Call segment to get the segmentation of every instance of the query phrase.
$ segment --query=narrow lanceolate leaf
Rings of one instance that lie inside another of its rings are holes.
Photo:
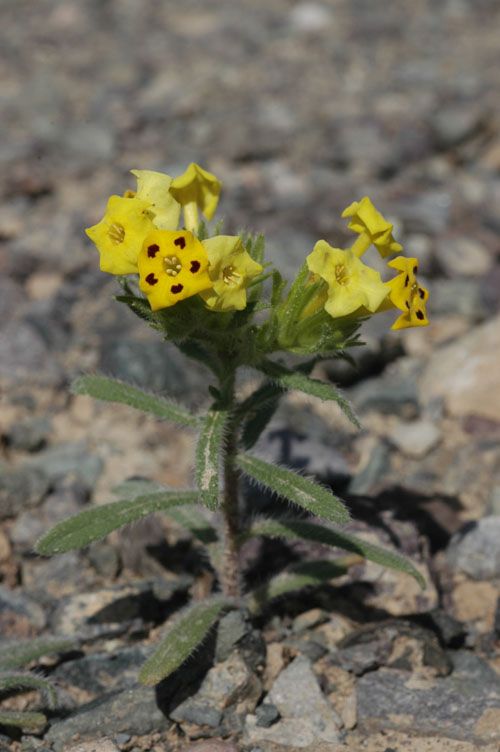
[[[189,508],[179,507],[169,509],[166,513],[168,517],[175,521],[177,524],[191,532],[195,538],[205,545],[209,545],[217,542],[218,538],[216,530],[207,520],[204,516],[202,510],[190,506]]]
[[[161,644],[143,666],[139,675],[139,682],[149,686],[155,685],[175,671],[195,651],[205,638],[224,610],[231,605],[227,599],[215,597],[192,604],[182,611],[169,628]]]
[[[408,559],[401,555],[365,541],[355,535],[323,526],[309,521],[299,520],[276,521],[272,520],[262,520],[255,523],[249,531],[250,536],[261,536],[291,540],[307,540],[345,550],[381,565],[396,570],[401,571],[414,577],[421,587],[425,588],[425,581],[423,577]]]
[[[5,641],[0,644],[0,670],[2,671],[20,668],[25,666],[43,656],[67,652],[77,647],[79,641],[75,640],[56,638],[36,638],[23,642],[19,642]]]
[[[297,390],[318,398],[324,401],[335,401],[349,420],[357,427],[360,428],[360,423],[350,403],[342,394],[339,390],[329,383],[314,379],[299,371],[291,371],[283,366],[268,360],[258,365],[260,369],[270,378],[284,389],[293,390]]]
[[[100,400],[121,403],[141,411],[183,426],[196,427],[198,423],[198,418],[173,402],[161,397],[153,395],[138,388],[120,381],[116,379],[100,375],[86,375],[78,378],[72,383],[72,393],[77,394],[88,395]]]
[[[103,538],[108,534],[113,531],[150,514],[185,504],[194,504],[198,502],[199,494],[195,492],[169,491],[123,500],[100,506],[94,507],[63,521],[57,525],[37,542],[35,549],[38,553],[44,555],[63,553],[70,550],[81,548],[95,541]]]
[[[238,408],[238,414],[244,416],[242,425],[241,436],[241,442],[246,450],[253,447],[273,416],[279,404],[279,401],[284,392],[283,388],[272,382],[266,382],[241,403]]]
[[[327,489],[314,481],[291,470],[271,464],[247,454],[238,454],[237,459],[237,464],[246,475],[272,491],[320,517],[336,523],[346,523],[349,519],[349,513],[341,501]]]
[[[228,416],[226,411],[211,409],[203,420],[196,450],[196,478],[201,500],[209,509],[213,510],[217,508],[219,501],[220,479],[221,459],[224,446],[226,424]]]
[[[339,558],[338,562],[326,560],[319,560],[301,563],[292,567],[274,577],[249,594],[248,599],[248,605],[251,611],[255,613],[261,610],[272,600],[291,592],[296,592],[308,587],[317,586],[344,575],[347,570],[347,566],[343,564],[343,560]]]
[[[35,732],[43,730],[47,722],[45,715],[35,712],[5,711],[0,711],[0,726],[14,727],[22,729],[26,731],[31,731]]]
[[[45,699],[47,706],[51,708],[55,707],[57,703],[57,694],[54,688],[47,679],[33,674],[25,673],[0,673],[0,693],[16,692],[22,690],[37,690],[41,692]]]

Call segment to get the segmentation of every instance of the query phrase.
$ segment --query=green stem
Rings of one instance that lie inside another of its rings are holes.
[[[234,388],[235,376],[234,370],[224,385],[221,384],[221,391],[224,395],[226,406],[230,410],[231,418],[229,423],[224,456],[224,484],[222,504],[223,530],[223,543],[224,547],[222,561],[221,582],[224,595],[231,598],[239,598],[241,594],[240,559],[239,476],[239,472],[236,467],[235,460],[237,452],[237,435],[238,423],[235,413],[235,392]]]

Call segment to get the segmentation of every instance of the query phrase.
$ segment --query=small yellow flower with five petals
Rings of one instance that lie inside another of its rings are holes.
[[[354,202],[343,211],[342,218],[351,218],[348,224],[349,228],[360,235],[352,249],[355,254],[360,256],[368,249],[371,244],[375,245],[383,259],[391,254],[402,250],[402,246],[392,237],[393,227],[374,206],[369,197],[364,197],[358,202]]]
[[[92,227],[86,229],[86,233],[96,246],[100,254],[100,270],[115,275],[122,275],[138,272],[137,260],[145,235],[155,227],[148,211],[149,207],[148,203],[136,197],[129,198],[113,195],[109,198],[105,214],[101,221]]]
[[[220,235],[202,241],[209,258],[209,273],[212,284],[211,289],[201,293],[201,295],[208,307],[219,311],[242,310],[246,307],[247,301],[246,289],[249,283],[262,272],[263,267],[254,260],[244,248],[241,239],[237,236],[228,236]]]
[[[309,270],[326,281],[328,285],[328,295],[324,308],[334,318],[346,316],[363,307],[370,312],[375,312],[387,295],[388,291],[378,272],[365,264],[350,250],[343,250],[331,247],[326,241],[321,240],[316,243],[312,252],[306,259]]]
[[[137,189],[135,193],[136,197],[146,202],[149,206],[149,210],[156,228],[161,229],[175,230],[178,226],[181,208],[181,206],[170,192],[170,188],[172,183],[172,177],[166,174],[149,170],[130,170],[137,180]]]
[[[176,303],[211,287],[212,283],[208,273],[208,256],[202,244],[190,231],[153,230],[145,238],[138,259],[140,289],[145,293],[153,311],[172,306]]]
[[[416,276],[418,269],[418,262],[416,258],[408,258],[401,256],[389,261],[388,266],[397,270],[399,274],[387,283],[390,290],[389,297],[394,306],[398,308],[403,312],[394,323],[391,328],[395,330],[416,326],[425,326],[429,324],[426,312],[426,303],[429,297],[428,291],[419,285]]]
[[[199,225],[198,210],[209,220],[213,217],[218,203],[222,185],[215,175],[205,170],[195,163],[191,163],[183,174],[173,179],[170,188],[170,193],[184,209],[184,223],[187,230],[196,231]]]

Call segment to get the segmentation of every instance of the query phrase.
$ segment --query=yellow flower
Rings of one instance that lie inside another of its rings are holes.
[[[418,269],[418,260],[414,258],[408,258],[401,256],[390,261],[387,265],[399,271],[398,275],[387,283],[390,289],[389,296],[391,303],[403,312],[394,323],[391,328],[395,330],[415,326],[425,326],[429,324],[426,313],[426,303],[429,297],[428,291],[419,285],[416,276]]]
[[[127,198],[113,195],[109,199],[104,217],[98,224],[86,229],[86,233],[100,251],[100,270],[111,274],[120,275],[137,272],[137,260],[145,235],[154,228],[151,218],[148,213],[149,204],[136,197]]]
[[[172,178],[168,175],[163,173],[147,170],[131,170],[131,172],[137,179],[137,189],[135,196],[149,204],[149,210],[152,216],[154,225],[159,229],[164,229],[175,230],[178,226],[181,207],[174,197],[170,192]],[[127,192],[127,195],[134,192]]]
[[[192,296],[210,287],[212,283],[208,274],[208,259],[206,251],[200,241],[190,231],[152,230],[145,239],[138,260],[140,289],[146,294],[153,311],[171,306],[181,300]]]
[[[344,250],[333,248],[325,240],[321,240],[316,243],[312,252],[306,259],[309,270],[318,275],[328,283],[328,297],[324,307],[327,312],[334,318],[345,316],[364,306],[368,311],[375,312],[387,294],[388,290],[377,271],[366,265],[350,250]]]
[[[208,220],[212,219],[217,206],[221,189],[221,183],[215,176],[194,163],[191,163],[183,174],[173,179],[170,188],[170,193],[182,205],[184,212],[185,228],[191,231],[196,231],[199,225],[198,214],[198,208]]]
[[[209,263],[209,273],[212,284],[212,289],[202,292],[201,296],[210,308],[221,311],[236,310],[242,310],[246,307],[247,301],[246,288],[249,282],[262,272],[263,267],[252,259],[248,252],[244,249],[241,239],[237,236],[227,236],[221,235],[204,240],[203,245],[208,255]]]
[[[393,227],[378,211],[368,197],[364,197],[358,202],[354,202],[343,211],[342,218],[351,218],[348,224],[349,228],[361,236],[353,247],[353,251],[359,256],[363,254],[371,244],[375,245],[383,259],[391,254],[402,250],[401,244],[397,243],[392,235]]]

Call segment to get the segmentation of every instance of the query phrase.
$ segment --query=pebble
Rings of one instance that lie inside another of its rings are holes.
[[[391,442],[404,454],[409,457],[416,458],[424,458],[440,441],[442,436],[442,432],[434,423],[424,420],[419,420],[411,422],[398,422],[390,431],[388,437]]]
[[[500,576],[500,516],[487,516],[482,519],[468,524],[453,537],[447,550],[447,560],[453,568],[465,573],[476,580],[490,580]]]

